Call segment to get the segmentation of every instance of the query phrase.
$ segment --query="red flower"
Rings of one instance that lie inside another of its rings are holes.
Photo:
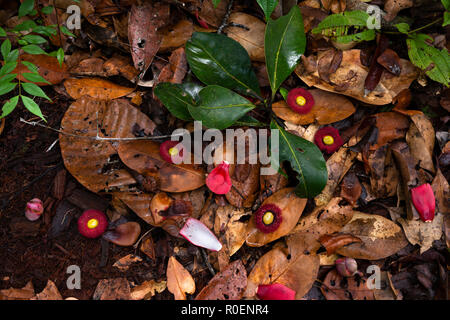
[[[295,300],[295,298],[296,292],[282,284],[278,283],[273,283],[275,284],[265,285],[259,285],[256,293],[259,299],[264,300]]]
[[[231,179],[229,175],[229,164],[227,161],[223,161],[223,162],[213,169],[208,175],[206,179],[206,184],[209,189],[213,192],[217,194],[225,194],[229,192],[231,188],[232,184]]]
[[[427,183],[420,186],[411,189],[411,199],[415,208],[416,208],[422,221],[426,222],[430,222],[434,219],[435,211],[435,197],[432,189],[430,184]]]
[[[197,9],[195,12],[195,16],[198,22],[203,28],[208,29],[209,29],[209,27],[207,23],[201,18],[200,19],[199,12]]]
[[[89,209],[84,212],[78,220],[78,229],[80,233],[85,237],[90,238],[96,238],[102,235],[107,229],[108,223],[106,216],[103,212],[93,209]]]
[[[338,130],[330,126],[321,128],[317,131],[314,137],[315,144],[319,147],[319,149],[328,153],[332,153],[339,149],[343,144],[342,138],[340,136]]]
[[[282,212],[280,208],[274,204],[267,204],[260,207],[255,213],[255,220],[256,226],[261,232],[266,233],[270,233],[278,229],[282,221]]]
[[[314,99],[309,91],[302,88],[296,88],[288,92],[287,98],[287,103],[292,110],[300,114],[307,114],[311,110],[315,103]]]
[[[161,158],[167,162],[172,163],[176,163],[178,164],[182,162],[183,154],[183,150],[184,152],[183,146],[180,142],[168,140],[168,141],[163,142],[160,146],[160,154]]]

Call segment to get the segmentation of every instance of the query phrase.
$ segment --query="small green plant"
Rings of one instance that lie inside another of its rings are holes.
[[[51,101],[51,100],[39,86],[37,83],[50,83],[38,73],[38,67],[34,64],[28,61],[23,61],[20,56],[22,52],[33,55],[44,54],[56,57],[61,66],[64,59],[64,52],[62,48],[52,52],[46,52],[42,47],[50,48],[49,47],[47,38],[57,34],[57,25],[53,25],[45,26],[40,23],[39,19],[35,19],[38,23],[33,20],[26,20],[21,23],[10,30],[6,30],[0,27],[0,37],[7,37],[1,44],[0,49],[2,60],[2,66],[0,69],[0,96],[9,93],[18,87],[18,95],[11,98],[3,105],[0,119],[5,117],[11,113],[17,106],[20,98],[27,110],[46,121],[37,103],[31,97],[41,97]],[[27,16],[33,17],[37,15],[34,0],[25,0],[20,5],[18,14],[19,18]],[[13,72],[21,62],[29,71],[19,74]],[[40,11],[44,14],[51,14],[54,10],[54,6],[46,6]],[[74,36],[66,27],[60,26],[61,32],[70,36]],[[10,37],[14,37],[17,43],[18,47],[13,50]],[[28,82],[21,81],[24,77]]]

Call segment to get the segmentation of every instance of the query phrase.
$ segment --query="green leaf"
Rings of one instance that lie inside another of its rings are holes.
[[[281,17],[276,20],[269,20],[265,32],[265,49],[266,65],[270,84],[272,91],[272,96],[274,96],[277,90],[285,79],[290,75],[295,68],[301,56],[305,52],[306,40],[301,13],[298,6],[294,6],[291,10],[288,15]]]
[[[38,73],[38,69],[36,65],[30,62],[26,61],[22,61],[21,63],[27,67],[29,71],[31,71],[33,73]]]
[[[60,66],[61,68],[64,61],[64,50],[61,48],[60,47],[57,51],[56,56]]]
[[[15,73],[10,73],[5,75],[0,78],[0,86],[4,83],[6,83],[11,81],[18,75]]]
[[[425,41],[432,41],[432,38],[425,34],[413,34],[407,39],[408,53],[410,59],[412,63],[421,69],[433,80],[442,83],[448,87],[450,80],[450,56],[448,52],[445,48],[441,50],[437,49]]]
[[[240,95],[226,88],[215,85],[204,87],[199,93],[200,99],[198,106],[188,105],[188,109],[193,118],[200,121],[207,127],[222,130],[232,125],[240,118],[255,107],[252,103]]]
[[[35,73],[22,73],[22,76],[27,80],[32,82],[39,83],[43,82],[48,84],[52,84],[49,82],[40,75]]]
[[[279,90],[279,91],[282,96],[284,100],[287,100],[287,96],[289,92],[288,90],[282,87]]]
[[[273,120],[271,124],[271,129],[279,129],[279,153],[271,156],[272,165],[276,168],[280,168],[283,161],[288,161],[293,169],[298,173],[297,178],[299,182],[296,188],[296,193],[299,197],[306,198],[311,198],[319,194],[323,189],[327,183],[328,175],[326,163],[321,152],[316,145],[298,136],[288,133],[278,124]]]
[[[14,31],[24,31],[32,29],[36,27],[37,26],[35,22],[32,20],[25,20],[25,21],[18,25],[13,28]]]
[[[181,86],[183,90],[191,96],[194,101],[198,101],[200,99],[199,94],[200,90],[204,88],[205,87],[195,82],[189,81],[187,81],[183,83],[182,82]]]
[[[56,35],[57,31],[55,27],[53,26],[37,26],[35,25],[32,29],[32,31],[49,37],[53,35]]]
[[[11,72],[16,68],[17,64],[17,62],[13,61],[12,62],[8,62],[3,65],[0,69],[0,76],[2,76]]]
[[[257,0],[258,5],[259,4],[263,11],[265,15],[267,21],[269,20],[271,15],[273,11],[276,7],[278,2],[278,0]]]
[[[193,120],[188,110],[188,105],[195,105],[195,102],[191,95],[184,90],[180,84],[164,83],[159,83],[154,89],[154,93],[167,109],[176,117],[185,121]]]
[[[442,3],[445,9],[448,11],[450,10],[450,0],[441,0]]]
[[[336,36],[335,40],[340,43],[348,43],[353,41],[357,42],[374,40],[376,36],[376,33],[374,29],[368,29],[361,32],[353,34],[348,35]]]
[[[234,125],[241,126],[250,126],[261,127],[265,127],[268,125],[259,121],[253,117],[247,114],[246,114],[234,123]]]
[[[36,45],[32,44],[22,47],[23,51],[30,54],[46,54],[46,53],[43,49]]]
[[[15,49],[10,52],[5,60],[7,62],[16,62],[18,60],[19,54],[19,50],[17,49]]]
[[[236,41],[222,34],[195,32],[192,37],[186,44],[186,56],[192,71],[199,80],[208,85],[220,85],[229,89],[238,91],[248,96],[252,92],[260,95],[260,90],[257,78],[253,70],[249,56],[246,50]]]
[[[0,119],[5,117],[11,113],[15,108],[16,107],[18,102],[19,96],[15,96],[7,101],[3,106],[1,116],[0,114]]]
[[[7,82],[3,83],[0,83],[0,95],[3,95],[11,91],[16,87],[17,83],[14,83]]]
[[[444,20],[442,26],[448,26],[446,25],[450,24],[450,13],[449,11],[445,11],[447,12],[444,12]]]
[[[406,34],[410,31],[410,27],[409,24],[405,23],[399,23],[394,25],[398,30],[400,32]]]
[[[214,7],[217,7],[221,0],[212,0],[212,2],[214,5]]]
[[[11,51],[11,43],[9,39],[5,39],[2,44],[0,48],[0,50],[4,60],[6,60],[8,56],[8,55]]]
[[[47,42],[47,40],[40,36],[36,35],[25,35],[25,36],[21,38],[31,44],[42,44]]]
[[[42,113],[39,106],[30,98],[26,96],[22,95],[21,94],[21,98],[24,105],[30,112],[38,116],[46,122],[47,122]]]
[[[61,25],[60,28],[60,29],[64,34],[69,36],[72,37],[76,37],[75,34],[74,34],[71,32],[69,30],[66,26]]]
[[[45,98],[50,101],[52,101],[44,92],[39,86],[34,83],[30,83],[22,82],[21,85],[24,90],[29,94],[35,96],[37,96]]]
[[[31,13],[33,13],[32,12],[34,8],[34,0],[24,0],[20,6],[18,16],[21,17],[22,17]]]
[[[7,36],[6,32],[1,26],[0,28],[0,37],[4,37]]]
[[[51,14],[53,12],[54,8],[53,6],[49,5],[50,6],[43,7],[41,11],[43,12],[41,13],[47,14]]]

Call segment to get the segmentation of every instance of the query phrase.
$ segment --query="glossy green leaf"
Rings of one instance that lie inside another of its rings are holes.
[[[37,73],[38,71],[38,69],[36,65],[30,62],[26,61],[22,61],[21,63],[27,67],[29,71],[33,73]]]
[[[71,37],[76,37],[74,33],[73,35],[72,31],[71,33],[68,28],[62,25],[61,24],[60,29],[62,32],[62,33]]]
[[[276,7],[278,2],[278,0],[257,0],[257,2],[260,6],[265,14],[266,20],[269,20],[271,15],[273,11]]]
[[[16,107],[18,102],[19,96],[15,96],[7,101],[3,106],[2,108],[2,112],[0,116],[0,119],[5,117],[11,113],[15,108]]]
[[[36,45],[32,44],[30,45],[29,45],[22,47],[23,51],[30,54],[46,54],[46,53],[43,49]]]
[[[0,50],[4,60],[6,60],[8,56],[8,55],[11,51],[11,43],[9,39],[5,39],[2,43],[0,47]]]
[[[398,30],[400,32],[406,34],[410,31],[410,27],[409,24],[402,22],[404,23],[399,23],[394,25]]]
[[[32,12],[34,8],[34,0],[24,0],[21,4],[19,8],[18,16],[21,17],[22,17],[31,13],[33,13]]]
[[[54,8],[54,7],[50,5],[42,8],[42,13],[47,14],[51,14],[53,12]]]
[[[0,77],[0,88],[2,84],[5,83],[12,81],[17,75],[16,73],[10,73]]]
[[[304,52],[306,44],[306,40],[301,13],[298,6],[294,6],[291,10],[288,15],[281,17],[276,20],[269,20],[265,32],[265,49],[266,65],[273,96],[282,83],[292,72],[298,63],[301,56]]]
[[[35,96],[46,98],[47,100],[52,101],[39,86],[34,83],[30,83],[22,82],[21,85],[24,90],[29,94]]]
[[[246,50],[236,41],[222,34],[195,32],[192,37],[186,44],[186,54],[190,67],[197,78],[204,83],[208,85],[220,85],[229,89],[239,91],[245,95],[249,95],[253,92],[259,95],[260,91],[258,81],[251,64],[249,56]]]
[[[64,61],[64,50],[61,48],[60,48],[57,50],[56,57],[59,63],[59,64],[61,68]]]
[[[46,122],[46,120],[43,115],[39,106],[30,98],[26,96],[22,95],[21,94],[21,98],[24,105],[30,112],[38,116]]]
[[[17,64],[18,63],[14,61],[12,62],[8,62],[3,65],[0,69],[0,76],[2,76],[11,72],[16,68]]]
[[[31,44],[42,44],[47,42],[47,40],[40,36],[36,35],[25,35],[25,36],[21,38]]]
[[[154,93],[167,109],[176,117],[183,120],[193,120],[188,110],[188,105],[194,105],[195,102],[191,95],[184,90],[180,84],[166,83],[159,83],[154,89]]]
[[[252,103],[240,95],[226,88],[215,85],[204,87],[199,93],[200,99],[198,106],[190,105],[188,107],[189,112],[195,120],[202,121],[203,125],[209,128],[213,128],[221,130],[230,126],[255,107]]]
[[[5,60],[7,62],[16,62],[18,60],[19,54],[19,50],[17,49],[15,49],[10,52]]]
[[[11,91],[16,87],[17,83],[6,82],[2,82],[1,84],[0,82],[0,95],[3,95]]]
[[[24,31],[32,29],[36,27],[37,26],[35,22],[32,20],[25,20],[25,21],[18,25],[13,28],[14,31]]]
[[[40,75],[35,73],[23,73],[22,75],[26,80],[31,81],[37,83],[43,82],[48,84],[52,84],[49,82]]]
[[[56,35],[57,32],[55,27],[53,26],[35,26],[32,28],[33,32],[35,32],[49,37],[53,35]]]
[[[6,35],[7,35],[5,30],[1,27],[0,28],[0,37],[6,37]]]
[[[279,152],[271,155],[271,159],[272,165],[276,168],[280,168],[282,163],[287,160],[293,169],[299,174],[296,177],[299,182],[296,188],[296,193],[299,197],[306,198],[311,198],[317,195],[322,191],[326,184],[328,179],[328,175],[326,163],[321,152],[315,144],[300,137],[287,132],[276,122],[272,120],[271,129],[275,129],[279,130]]]

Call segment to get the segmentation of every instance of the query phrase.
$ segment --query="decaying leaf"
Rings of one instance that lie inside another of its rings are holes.
[[[290,108],[284,100],[272,104],[272,109],[277,116],[293,124],[304,125],[314,123],[321,125],[329,124],[335,122],[345,119],[352,115],[356,109],[349,99],[341,95],[317,89],[308,90],[313,95],[315,103],[311,111],[306,114],[301,114],[297,113]]]
[[[167,282],[165,281],[156,282],[155,280],[148,280],[150,281],[145,281],[141,284],[131,289],[131,291],[130,296],[132,300],[143,300],[143,299],[147,300],[149,299],[157,293],[160,293],[164,291],[167,287]]]
[[[93,295],[93,300],[130,300],[130,286],[128,280],[125,278],[114,278],[112,279],[106,279],[100,280]]]
[[[384,5],[384,9],[387,13],[384,17],[386,21],[392,21],[397,15],[401,10],[412,7],[414,3],[413,0],[387,0]]]
[[[245,288],[247,287],[247,273],[241,260],[236,260],[230,264],[219,273],[217,273],[201,291],[196,297],[195,300],[239,300],[243,296]]]
[[[167,268],[167,287],[170,292],[174,294],[176,300],[186,300],[186,293],[191,294],[195,293],[195,284],[194,280],[188,271],[172,256],[169,260]]]
[[[274,231],[269,233],[262,233],[256,226],[255,215],[252,216],[248,225],[248,229],[246,241],[247,245],[252,246],[262,246],[279,238],[289,233],[296,225],[302,213],[307,201],[307,199],[297,197],[294,192],[294,188],[285,188],[268,197],[262,204],[262,206],[269,204],[274,204],[281,209],[282,221],[278,228]]]
[[[309,291],[316,279],[319,267],[319,257],[314,254],[305,253],[305,245],[302,238],[289,238],[287,246],[276,244],[273,249],[268,252],[259,259],[248,276],[248,281],[247,288],[244,296],[250,298],[255,296],[258,286],[266,284],[279,283],[288,287],[296,292],[296,299],[299,300]]]
[[[29,300],[63,300],[63,299],[57,287],[53,281],[49,280],[48,281],[46,287],[39,293],[34,297]]]
[[[403,90],[409,87],[412,81],[416,79],[418,75],[418,71],[408,60],[400,59],[401,74],[397,77],[385,72],[382,76],[380,82],[375,89],[366,96],[364,96],[364,84],[368,71],[367,67],[362,66],[360,56],[361,51],[358,49],[353,49],[344,51],[342,61],[338,69],[334,73],[330,75],[330,80],[332,84],[328,83],[320,78],[318,72],[316,63],[314,72],[310,73],[306,72],[301,63],[294,72],[309,86],[313,86],[324,90],[343,94],[373,105],[383,105],[391,103],[394,97]],[[319,56],[316,60],[320,59],[320,53]]]
[[[352,206],[355,206],[357,201],[359,198],[362,192],[362,187],[355,173],[356,172],[351,171],[347,173],[342,181],[341,186],[341,191],[340,196],[344,199],[348,201]]]
[[[420,167],[430,171],[430,172],[435,173],[435,170],[433,162],[433,153],[435,141],[435,131],[431,122],[423,113],[419,113],[411,116],[412,122],[408,131],[406,135],[406,140],[408,144],[411,154],[417,161],[419,163]]]
[[[326,234],[324,235],[319,238],[319,241],[324,248],[325,246],[326,252],[327,250],[327,255],[330,255],[336,252],[336,250],[342,247],[343,246],[356,242],[363,242],[359,238],[349,234],[339,233],[335,233],[337,234],[330,234],[332,235]]]
[[[174,26],[170,28],[165,28],[168,30],[163,30],[163,35],[161,43],[159,50],[162,52],[168,51],[168,50],[182,46],[190,39],[194,31],[193,23],[189,20],[181,20]]]
[[[35,293],[32,281],[30,281],[22,288],[12,288],[0,290],[0,300],[28,300],[35,296]]]
[[[259,186],[260,172],[260,164],[247,164],[237,164],[233,173],[230,177],[232,182],[232,188],[225,196],[229,203],[239,208],[248,208],[252,206],[255,200]]]
[[[264,45],[265,23],[252,15],[240,12],[230,14],[229,23],[236,23],[247,28],[231,26],[225,29],[228,36],[241,44],[247,51],[252,61],[256,61],[265,62]]]
[[[373,214],[367,214],[355,211],[352,220],[343,227],[339,232],[350,234],[361,239],[362,243],[353,243],[338,249],[336,253],[357,259],[377,260],[385,258],[397,252],[408,244],[401,228],[395,223],[379,215]]]
[[[437,204],[437,211],[446,214],[450,213],[450,191],[449,184],[447,180],[442,173],[440,169],[438,169],[435,177],[431,185],[432,189],[433,189]]]
[[[321,289],[323,294],[327,300],[374,300],[374,290],[367,288],[367,279],[364,278],[357,280],[353,277],[346,278],[342,276],[334,269],[329,271],[322,284]]]
[[[184,48],[178,48],[172,52],[169,58],[168,65],[164,66],[160,73],[158,77],[157,83],[166,82],[181,84],[185,76],[188,69],[187,64],[186,56]]]
[[[116,261],[113,265],[115,267],[122,271],[124,271],[128,270],[129,266],[133,264],[134,263],[143,261],[141,260],[143,259],[139,257],[132,254],[129,254],[125,256]]]
[[[74,99],[78,99],[86,95],[99,100],[110,100],[125,96],[134,91],[134,88],[124,87],[104,79],[98,78],[72,78],[65,80],[64,85],[68,94]]]
[[[405,233],[406,237],[410,243],[414,245],[418,244],[420,247],[420,252],[421,254],[431,248],[433,241],[440,239],[442,235],[444,215],[440,213],[437,213],[432,221],[427,223],[420,220],[407,220],[400,218],[397,220],[402,226]]]
[[[391,278],[392,277],[389,272],[385,271],[381,271],[380,276],[380,284],[381,288],[377,289],[374,290],[374,294],[375,300],[402,300],[402,293],[395,289],[395,288],[392,283]]]
[[[65,79],[69,77],[67,65],[63,62],[61,67],[56,57],[52,57],[48,55],[43,54],[37,55],[27,54],[25,53],[20,55],[20,61],[26,61],[32,63],[37,67],[39,75],[40,75],[52,85],[55,85],[60,83]],[[17,78],[18,80],[28,82],[28,80],[24,78],[22,74],[30,72],[26,66],[19,62],[18,65],[12,72],[18,74]],[[36,84],[40,86],[46,86],[50,84],[44,82],[37,82]]]

